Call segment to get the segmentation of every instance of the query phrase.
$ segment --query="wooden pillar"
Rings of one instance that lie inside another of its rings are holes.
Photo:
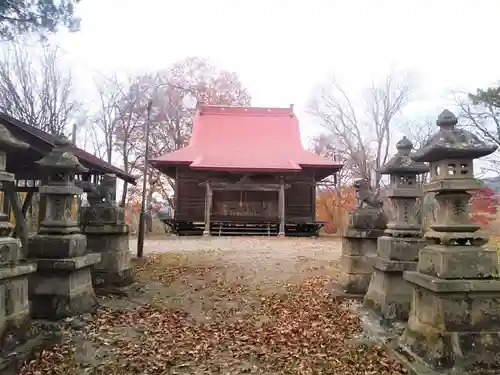
[[[3,199],[2,206],[3,204],[2,212],[6,214],[8,217],[10,222],[11,203],[9,200],[9,198],[6,193],[4,188],[3,193]]]
[[[7,197],[11,205],[12,210],[14,214],[15,224],[15,230],[16,236],[20,239],[23,249],[25,255],[27,250],[28,233],[28,229],[26,225],[26,219],[23,214],[21,202],[18,194],[16,184],[13,182],[4,182],[4,193]]]
[[[279,227],[279,231],[278,235],[281,236],[285,236],[285,191],[284,180],[282,176],[280,179],[279,197],[278,200],[279,214],[280,222]]]
[[[311,206],[312,214],[312,221],[315,222],[316,220],[316,183],[315,174],[313,170],[312,184],[311,189],[312,198],[311,196],[312,202],[311,201],[312,208]]]
[[[173,207],[170,208],[173,209],[173,218],[175,218],[176,217],[177,209],[179,205],[179,186],[180,188],[179,178],[180,174],[179,173],[179,169],[180,168],[176,167],[175,178],[174,192]]]
[[[203,234],[205,236],[210,236],[210,230],[212,206],[212,190],[210,181],[207,181],[205,186],[206,186],[205,207],[205,226]]]

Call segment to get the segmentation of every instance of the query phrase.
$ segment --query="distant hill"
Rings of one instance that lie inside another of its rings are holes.
[[[487,178],[479,180],[484,183],[487,187],[491,188],[495,193],[500,193],[500,176],[496,176],[498,177]]]

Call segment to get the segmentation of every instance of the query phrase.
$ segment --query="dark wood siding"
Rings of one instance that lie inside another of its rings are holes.
[[[204,218],[205,190],[204,186],[199,186],[200,183],[204,181],[204,176],[193,172],[189,170],[179,168],[177,174],[177,179],[176,184],[178,184],[176,189],[177,195],[175,201],[175,218],[178,220],[185,220],[197,222],[203,222]]]
[[[278,191],[213,191],[213,201],[212,220],[218,220],[237,221],[243,219],[253,221],[278,221]]]
[[[285,191],[285,216],[287,221],[298,222],[309,222],[313,221],[313,213],[312,198],[313,188],[310,184],[300,183],[293,183],[291,187]]]
[[[240,220],[257,221],[278,221],[278,191],[223,191],[213,191],[212,220],[227,220],[236,221]],[[222,179],[226,178],[234,182],[241,178],[241,175],[214,174],[211,175],[203,172],[192,171],[187,168],[178,168],[177,177],[175,216],[177,220],[184,220],[198,222],[204,222],[205,188],[201,183],[212,178]],[[285,213],[286,221],[297,222],[314,222],[314,207],[312,175],[305,173],[292,175],[286,176],[286,184],[291,186],[285,190]],[[267,176],[258,176],[253,179],[264,183],[276,183],[280,180],[278,175],[269,175]]]

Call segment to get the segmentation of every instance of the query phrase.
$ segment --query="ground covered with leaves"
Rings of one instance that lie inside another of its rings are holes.
[[[224,252],[216,249],[212,250],[154,254],[148,255],[143,263],[136,265],[136,283],[125,291],[124,295],[101,297],[101,307],[96,314],[67,321],[63,342],[23,366],[19,375],[82,374],[239,374],[245,373],[264,374],[364,374],[405,374],[400,366],[389,359],[380,347],[352,346],[349,341],[360,329],[359,319],[346,305],[333,301],[325,286],[339,274],[337,256],[313,256],[295,251],[290,257],[247,251]]]

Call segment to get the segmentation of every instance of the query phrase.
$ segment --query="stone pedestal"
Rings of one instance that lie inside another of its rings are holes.
[[[331,293],[338,297],[345,298],[362,299],[368,289],[373,268],[373,264],[377,249],[377,238],[383,235],[383,230],[386,223],[382,210],[371,208],[359,208],[350,213],[349,222],[349,227],[342,239],[342,251],[340,262],[342,270],[338,282],[333,289]]]
[[[32,317],[55,320],[84,313],[95,312],[97,305],[97,301],[91,279],[91,268],[101,260],[100,253],[87,253],[87,237],[81,233],[78,224],[78,218],[73,216],[72,207],[76,195],[82,194],[82,190],[76,187],[72,178],[73,173],[86,173],[87,169],[80,165],[77,158],[68,150],[69,143],[65,140],[60,140],[49,154],[37,162],[49,175],[48,184],[40,187],[38,191],[46,197],[47,205],[45,216],[41,222],[38,234],[28,241],[28,258],[37,263],[37,272],[29,277],[29,298],[32,304]]]
[[[337,288],[340,295],[346,298],[351,298],[362,299],[368,289],[373,269],[373,265],[376,254],[377,242],[377,238],[383,234],[383,230],[363,230],[350,229],[346,233],[342,240],[342,253],[340,259],[340,264],[342,269]]]
[[[101,261],[95,265],[92,271],[92,277],[93,283],[96,288],[106,287],[122,287],[133,283],[133,274],[131,264],[131,255],[129,247],[129,228],[124,222],[124,209],[103,204],[89,207],[82,207],[81,212],[82,231],[86,234],[88,251],[101,254]]]
[[[97,301],[91,279],[91,267],[100,261],[100,254],[94,253],[87,253],[87,240],[85,235],[78,233],[66,235],[37,235],[29,240],[29,256],[37,263],[37,272],[30,277],[29,288],[29,297],[32,304],[33,316],[39,318],[55,320],[84,313],[94,312],[97,307]]]
[[[412,291],[411,286],[403,278],[403,271],[416,271],[419,251],[428,243],[424,238],[400,238],[388,236],[383,236],[378,239],[377,255],[373,263],[373,273],[367,293],[364,299],[364,306],[376,314],[385,323],[390,323],[394,321],[406,321],[410,310]]]
[[[425,189],[435,193],[439,208],[437,220],[424,235],[432,243],[421,250],[417,270],[405,272],[404,277],[413,287],[411,310],[407,326],[399,341],[398,351],[410,368],[414,368],[413,363],[423,363],[440,373],[450,370],[462,374],[500,374],[500,285],[497,254],[482,247],[489,238],[480,232],[477,225],[471,222],[468,207],[469,192],[482,186],[473,176],[473,159],[490,154],[497,148],[488,145],[466,130],[455,128],[458,119],[450,112],[445,110],[439,117],[437,123],[440,129],[431,139],[425,147],[417,152],[413,160],[430,162],[431,178]],[[413,370],[423,374],[428,372]]]
[[[28,279],[29,275],[36,271],[36,265],[32,263],[21,262],[20,255],[20,245],[17,239],[6,237],[0,238],[0,302],[0,341],[0,347],[4,356],[15,351],[18,346],[23,344],[30,339],[31,320],[30,309],[30,305],[28,299]]]

